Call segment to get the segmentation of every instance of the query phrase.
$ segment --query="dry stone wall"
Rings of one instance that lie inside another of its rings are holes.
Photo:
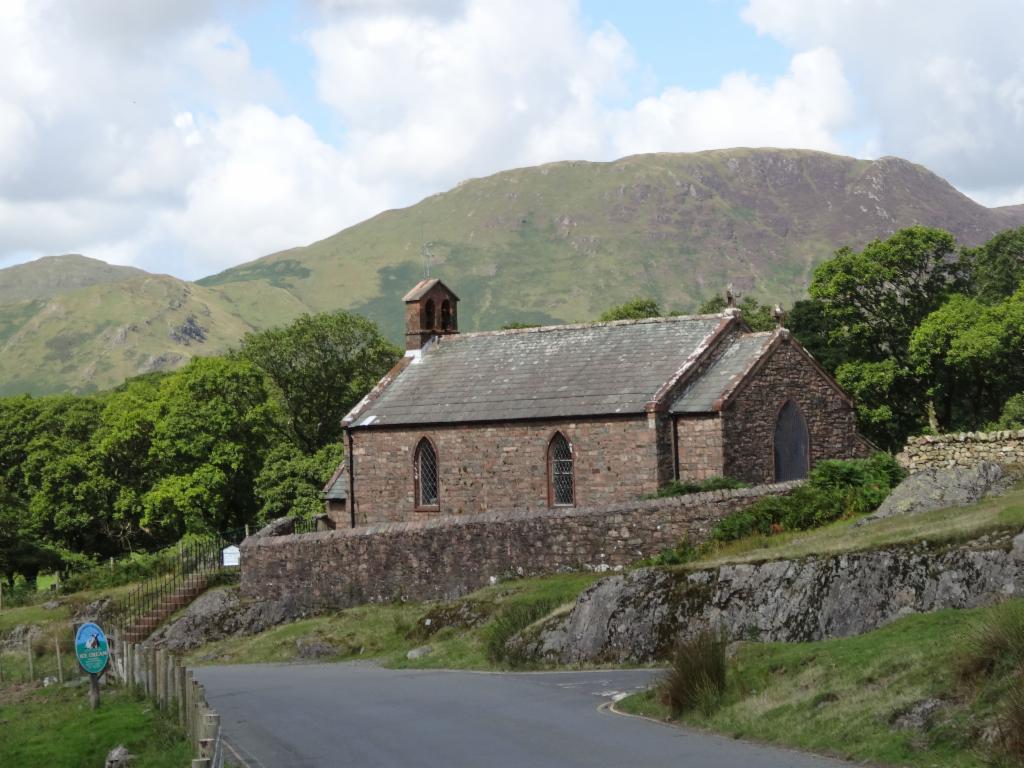
[[[448,599],[463,595],[502,577],[539,575],[572,570],[602,570],[620,567],[678,544],[681,539],[706,540],[714,524],[732,511],[744,508],[763,496],[786,494],[800,483],[779,484],[598,507],[493,513],[380,524],[312,534],[250,537],[241,545],[241,587],[244,596],[266,600],[292,600],[308,609],[342,608],[367,602]]]
[[[969,467],[981,461],[989,461],[1002,465],[1024,465],[1024,430],[1002,430],[990,432],[974,432],[914,437],[909,440],[903,452],[897,456],[899,463],[911,473],[934,468]]]

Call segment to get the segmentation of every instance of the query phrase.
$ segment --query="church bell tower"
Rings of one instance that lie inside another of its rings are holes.
[[[421,281],[404,296],[405,307],[406,347],[407,352],[421,349],[431,337],[458,334],[457,306],[459,299],[439,278],[429,278]]]

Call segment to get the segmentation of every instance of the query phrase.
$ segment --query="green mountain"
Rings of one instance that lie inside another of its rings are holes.
[[[635,296],[654,296],[671,309],[690,310],[731,282],[740,292],[771,301],[791,302],[804,294],[813,267],[842,245],[857,247],[915,222],[949,229],[964,243],[977,245],[1003,229],[1024,225],[1024,205],[990,209],[977,204],[925,168],[894,157],[868,161],[811,151],[731,149],[689,154],[638,155],[607,163],[564,162],[513,170],[466,182],[405,209],[388,211],[311,245],[276,253],[190,284],[167,276],[126,275],[44,295],[7,287],[11,270],[33,271],[44,260],[0,271],[0,392],[103,389],[135,373],[178,366],[193,355],[222,352],[248,330],[284,322],[302,312],[346,308],[369,315],[396,341],[402,337],[401,295],[424,275],[428,251],[430,273],[444,279],[461,295],[460,323],[464,330],[495,328],[507,322],[557,322],[593,319],[605,308]]]
[[[145,271],[131,267],[111,265],[99,260],[76,254],[45,257],[29,263],[17,265],[0,271],[0,306],[26,301],[45,299],[88,286],[120,282],[129,278],[147,275]]]

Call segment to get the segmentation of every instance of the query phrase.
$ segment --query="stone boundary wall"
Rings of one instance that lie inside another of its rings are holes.
[[[616,569],[674,546],[686,537],[695,542],[706,540],[713,526],[722,518],[766,496],[786,494],[802,483],[798,481],[732,490],[713,491],[663,499],[637,501],[601,507],[498,512],[375,525],[298,535],[273,535],[288,528],[270,526],[241,544],[241,587],[243,596],[267,600],[290,599],[309,609],[342,608],[368,602],[452,599],[505,577],[532,576],[567,571]]]
[[[1018,464],[1024,465],[1024,430],[1000,430],[1002,431],[957,433],[934,436],[929,435],[910,438],[903,451],[896,457],[900,464],[911,473],[933,468],[949,468],[959,466],[972,466],[983,460],[990,461],[1003,465]]]

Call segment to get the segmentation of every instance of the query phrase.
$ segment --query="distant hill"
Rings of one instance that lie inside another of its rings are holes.
[[[255,284],[238,293],[232,288],[208,288],[171,277],[135,271],[118,282],[100,282],[53,296],[0,306],[0,395],[28,392],[40,394],[70,391],[87,392],[111,387],[136,374],[177,368],[195,355],[212,354],[225,351],[249,331],[287,320],[307,310],[295,298],[272,287]],[[5,285],[6,270],[1,270],[0,285]]]
[[[111,265],[99,260],[76,254],[43,257],[34,261],[0,270],[0,306],[24,301],[44,299],[91,285],[114,283],[130,278],[148,274],[142,270],[131,267]]]
[[[81,277],[82,284],[58,288],[51,263],[45,259],[0,271],[0,392],[82,390],[109,387],[138,372],[176,367],[193,355],[222,352],[249,330],[285,322],[303,312],[346,308],[371,316],[396,342],[401,336],[401,295],[424,274],[423,250],[430,250],[430,273],[446,280],[461,297],[460,323],[465,330],[496,328],[508,322],[557,322],[593,319],[605,308],[635,296],[654,296],[672,310],[690,310],[731,282],[741,291],[771,301],[790,302],[804,295],[812,268],[842,245],[858,246],[916,222],[948,229],[966,244],[979,244],[1001,230],[1024,225],[1024,205],[989,209],[977,204],[925,168],[894,157],[868,161],[810,151],[732,149],[689,154],[639,155],[608,163],[564,162],[513,170],[466,182],[405,209],[386,212],[316,243],[267,256],[193,283],[110,268],[109,279]]]

